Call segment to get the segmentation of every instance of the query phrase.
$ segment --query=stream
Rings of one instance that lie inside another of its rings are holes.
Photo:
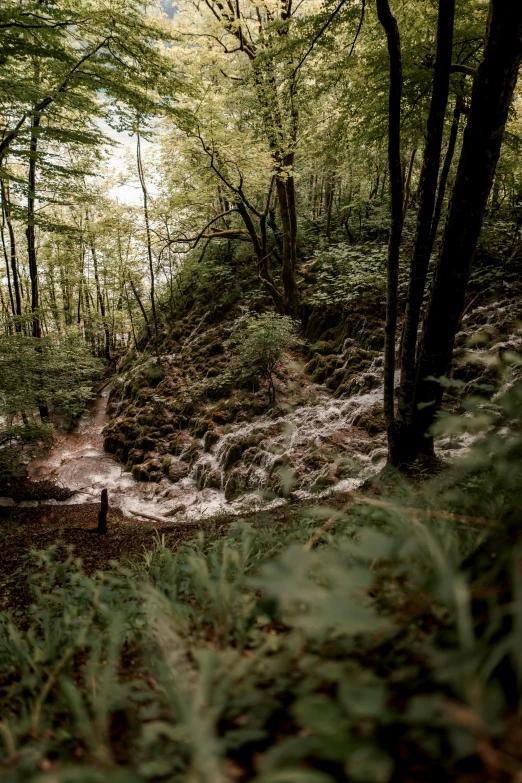
[[[272,412],[248,422],[229,426],[216,443],[206,450],[204,440],[199,441],[200,453],[187,476],[174,483],[165,478],[158,483],[136,482],[120,462],[103,450],[103,430],[109,419],[106,410],[111,387],[106,387],[81,417],[73,431],[56,434],[53,449],[27,465],[28,478],[34,481],[48,480],[75,493],[67,500],[22,501],[18,506],[63,505],[99,502],[102,489],[108,488],[111,506],[120,509],[125,516],[198,519],[221,513],[237,514],[272,508],[286,502],[282,491],[267,491],[271,484],[282,485],[277,477],[281,467],[290,466],[294,472],[290,482],[293,498],[324,497],[333,490],[340,491],[356,488],[368,475],[382,468],[386,451],[383,433],[370,437],[352,423],[365,410],[369,411],[380,403],[381,388],[364,391],[348,399],[334,399],[320,387],[313,405],[300,406],[283,414]],[[249,444],[231,471],[229,466],[232,450],[245,441]],[[230,478],[242,481],[238,497],[228,500]],[[341,461],[344,466],[339,476],[329,477]],[[318,453],[323,455],[319,465],[310,456]],[[11,505],[14,501],[0,500],[3,505]],[[170,459],[182,462],[182,455]]]
[[[284,503],[287,495],[294,499],[323,498],[333,491],[345,491],[356,488],[367,478],[381,470],[386,461],[386,439],[382,426],[368,426],[382,404],[382,357],[376,357],[372,365],[359,376],[351,397],[335,399],[324,386],[312,385],[310,403],[282,410],[281,406],[253,419],[224,427],[215,441],[195,440],[197,455],[195,459],[188,454],[195,441],[191,438],[184,454],[168,456],[176,475],[184,476],[174,483],[165,477],[158,483],[137,482],[119,461],[103,450],[103,429],[109,421],[107,410],[110,386],[104,388],[70,433],[56,433],[54,447],[43,456],[28,463],[28,478],[34,481],[48,480],[75,493],[66,501],[22,501],[18,506],[61,505],[99,502],[102,489],[108,488],[111,506],[134,518],[181,519],[200,519],[221,513],[238,514],[271,508]],[[493,357],[503,350],[522,353],[522,333],[516,318],[521,309],[520,298],[487,304],[463,318],[464,328],[457,336],[456,345],[463,344],[475,333],[490,334],[487,352]],[[437,451],[446,460],[452,461],[463,456],[472,444],[475,436],[449,434],[437,440]],[[15,505],[12,499],[0,498],[0,505]]]

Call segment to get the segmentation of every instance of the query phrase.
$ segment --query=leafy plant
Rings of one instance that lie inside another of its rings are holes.
[[[259,315],[247,314],[245,318],[239,344],[239,356],[241,371],[248,377],[260,376],[267,380],[269,404],[273,404],[275,400],[275,388],[273,374],[285,351],[292,343],[296,330],[296,324],[291,318],[272,312],[266,312]]]

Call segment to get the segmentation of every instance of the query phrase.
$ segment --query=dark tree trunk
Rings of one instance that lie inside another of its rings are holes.
[[[11,311],[13,316],[16,315],[12,284],[11,283],[11,272],[9,264],[9,260],[5,238],[5,214],[4,203],[2,199],[2,223],[0,229],[2,245],[5,262],[9,297],[11,305]]]
[[[2,203],[4,207],[6,223],[8,228],[10,249],[10,261],[15,303],[15,309],[14,314],[20,319],[22,315],[22,300],[18,269],[16,249],[16,242],[11,215],[11,208],[9,186],[2,181]],[[20,320],[16,321],[15,328],[17,332],[22,332],[22,325]]]
[[[437,199],[434,212],[431,230],[430,243],[431,250],[433,249],[442,211],[447,184],[456,146],[461,115],[463,108],[463,100],[459,96],[456,103],[448,145],[440,177]]]
[[[139,132],[137,135],[137,161],[139,178],[142,189],[144,215],[146,231],[147,251],[149,264],[150,282],[151,286],[150,290],[151,306],[156,340],[158,336],[158,324],[155,299],[155,277],[152,252],[152,246],[149,217],[148,200],[148,194],[143,170],[141,152],[141,142]]]
[[[326,204],[326,234],[329,243],[331,240],[332,214],[335,194],[336,176],[334,172],[330,172],[327,181]]]
[[[290,154],[281,161],[282,166],[288,174],[276,175],[276,186],[281,224],[283,303],[284,312],[291,315],[295,313],[297,290],[295,279],[295,273],[297,257],[297,224],[294,179],[292,173],[294,155]]]
[[[101,495],[101,500],[99,513],[98,518],[97,534],[107,534],[107,518],[109,506],[108,493],[108,489],[103,489]]]
[[[395,457],[400,461],[408,461],[413,450],[411,433],[415,387],[416,352],[419,324],[428,268],[432,247],[430,240],[436,196],[445,118],[448,99],[454,23],[455,0],[439,0],[439,9],[437,31],[437,49],[431,105],[427,125],[426,144],[418,191],[419,208],[415,243],[411,267],[403,333],[401,360],[401,379],[398,399],[397,422],[397,438],[399,450]]]
[[[411,182],[413,170],[414,163],[417,151],[416,147],[411,153],[409,162],[407,175],[405,185],[404,199],[403,208],[403,214],[405,219],[408,210],[410,193],[411,189]]]
[[[91,234],[90,239],[91,253],[93,261],[94,273],[97,297],[98,308],[101,316],[105,339],[104,353],[106,359],[109,363],[111,359],[111,342],[110,333],[106,316],[106,312],[103,294],[101,288],[99,276],[98,262],[95,244],[93,236]]]
[[[434,440],[426,435],[440,407],[443,394],[442,385],[427,378],[447,375],[450,368],[455,335],[462,315],[465,295],[471,265],[477,244],[502,145],[503,135],[522,57],[522,3],[509,0],[491,0],[487,39],[483,58],[474,81],[470,111],[463,142],[463,147],[444,233],[442,247],[420,345],[415,400],[414,424],[419,452],[432,453]]]
[[[36,179],[38,136],[40,122],[40,118],[37,114],[32,120],[31,129],[28,183],[28,201],[27,228],[26,232],[28,247],[28,258],[31,283],[31,311],[33,315],[32,334],[33,338],[42,338],[42,333],[39,312],[38,268],[37,263],[35,236],[35,213]],[[45,422],[49,420],[49,411],[46,403],[43,400],[39,407],[40,419]]]
[[[400,34],[395,17],[391,13],[388,0],[377,0],[378,18],[386,33],[390,66],[388,149],[388,160],[390,179],[391,207],[391,225],[388,249],[384,371],[384,409],[388,439],[389,459],[393,464],[397,448],[395,428],[394,400],[395,345],[397,321],[397,295],[399,258],[403,224],[403,184],[400,149],[401,135],[401,101],[403,78]]]
[[[31,284],[31,311],[33,314],[33,322],[32,331],[33,337],[37,338],[41,337],[41,327],[38,313],[39,305],[38,273],[35,240],[35,204],[37,149],[38,145],[38,131],[40,123],[40,118],[37,114],[33,119],[31,126],[30,155],[29,166],[28,186],[29,190],[28,195],[28,201],[27,228],[26,232],[28,247],[28,255],[29,269]]]

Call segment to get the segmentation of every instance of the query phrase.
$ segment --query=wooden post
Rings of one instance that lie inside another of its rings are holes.
[[[97,533],[101,534],[105,534],[107,531],[107,515],[109,506],[108,497],[108,490],[103,488],[101,495],[101,504],[98,518],[98,522]]]

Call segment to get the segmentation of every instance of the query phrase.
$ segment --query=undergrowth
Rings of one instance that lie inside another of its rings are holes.
[[[1,779],[10,782],[51,783],[109,781],[305,783],[473,780],[514,781],[522,768],[520,707],[522,692],[522,546],[520,539],[522,388],[517,385],[487,410],[466,417],[484,432],[457,470],[446,472],[415,493],[398,480],[395,498],[348,505],[339,511],[321,506],[305,511],[298,524],[274,526],[267,515],[256,527],[239,520],[224,537],[199,535],[173,552],[158,534],[154,548],[133,560],[87,578],[72,553],[64,561],[56,549],[34,554],[30,580],[33,602],[23,613],[2,615],[0,633]]]

